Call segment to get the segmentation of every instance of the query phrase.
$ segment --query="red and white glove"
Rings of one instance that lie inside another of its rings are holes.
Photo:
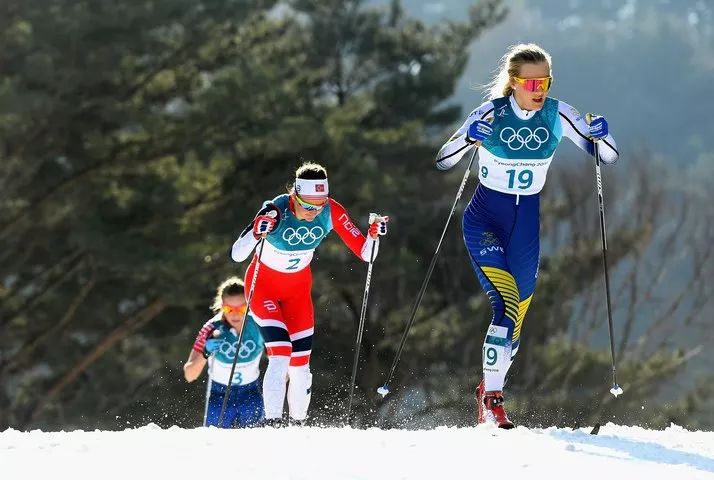
[[[270,210],[266,212],[258,214],[254,220],[253,225],[253,234],[256,239],[271,232],[275,227],[278,221],[278,213],[274,210]]]
[[[368,235],[373,239],[377,239],[378,236],[386,235],[387,231],[387,223],[389,220],[389,216],[381,216],[371,212],[369,220],[370,225],[368,231]]]

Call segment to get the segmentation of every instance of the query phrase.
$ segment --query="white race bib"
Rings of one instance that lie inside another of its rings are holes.
[[[506,159],[495,156],[482,146],[479,150],[479,180],[484,186],[497,191],[517,195],[529,195],[539,193],[542,189],[545,183],[548,170],[553,157],[542,159]],[[514,145],[515,147],[528,148],[528,144],[523,142]],[[509,131],[505,128],[501,133]]]
[[[245,385],[253,382],[257,380],[259,376],[259,371],[260,355],[254,361],[243,363],[237,363],[234,372],[232,385]],[[209,375],[212,380],[227,386],[232,365],[214,360],[209,366]]]
[[[260,261],[270,268],[279,272],[292,273],[302,270],[309,265],[313,257],[314,249],[306,250],[288,251],[277,248],[267,241],[264,244],[264,251]],[[289,229],[282,232],[288,241],[297,239],[301,235],[309,235],[303,231],[292,231]]]

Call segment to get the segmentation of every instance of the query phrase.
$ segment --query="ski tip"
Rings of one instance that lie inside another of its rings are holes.
[[[616,397],[622,394],[623,394],[623,390],[619,385],[615,384],[614,384],[612,388],[610,389],[610,393],[614,395]]]
[[[383,399],[387,394],[389,394],[389,389],[387,385],[385,384],[377,389],[377,393],[381,395]]]
[[[599,432],[600,428],[600,424],[598,423],[596,423],[590,433],[592,435],[597,435]]]

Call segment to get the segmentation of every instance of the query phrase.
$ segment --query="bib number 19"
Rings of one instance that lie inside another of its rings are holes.
[[[532,185],[533,181],[533,172],[528,169],[521,170],[516,177],[516,170],[514,169],[505,171],[508,175],[508,188],[514,188],[517,179],[519,189],[528,189]]]

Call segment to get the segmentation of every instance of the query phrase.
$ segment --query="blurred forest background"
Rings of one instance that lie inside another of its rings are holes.
[[[539,280],[507,391],[510,416],[520,425],[575,425],[606,421],[657,428],[673,422],[691,428],[714,428],[712,317],[714,145],[709,114],[714,63],[714,4],[702,1],[560,1],[154,0],[0,0],[0,429],[117,429],[145,424],[199,426],[205,383],[185,384],[181,369],[198,329],[207,318],[215,286],[229,274],[243,274],[246,265],[231,263],[226,251],[263,201],[282,192],[303,159],[326,165],[333,193],[364,230],[370,210],[393,216],[375,265],[354,410],[356,425],[410,428],[475,424],[473,392],[479,380],[481,347],[491,311],[467,260],[458,220],[476,184],[472,177],[449,232],[393,383],[393,393],[382,402],[373,394],[384,379],[465,168],[463,164],[445,174],[432,167],[437,149],[482,97],[478,85],[486,83],[509,44],[535,40],[553,54],[555,83],[552,93],[581,109],[606,115],[622,153],[619,163],[603,171],[620,379],[626,394],[615,400],[609,393],[610,366],[593,161],[565,142],[554,160],[542,201],[542,255]],[[342,424],[366,268],[334,236],[321,246],[314,261],[316,325],[312,422],[331,425]]]

